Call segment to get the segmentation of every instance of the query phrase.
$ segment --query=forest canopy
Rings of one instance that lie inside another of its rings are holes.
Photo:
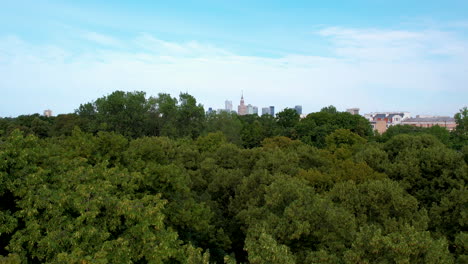
[[[238,115],[225,112],[208,114],[192,95],[181,93],[178,99],[166,94],[148,98],[144,92],[115,92],[78,107],[75,112],[48,118],[37,114],[0,119],[0,263],[468,263],[468,192],[466,184],[468,177],[468,157],[467,108],[456,114],[457,128],[451,132],[439,127],[427,128],[395,126],[382,135],[375,134],[366,118],[339,111],[330,106],[301,119],[293,109],[286,109],[275,116]]]

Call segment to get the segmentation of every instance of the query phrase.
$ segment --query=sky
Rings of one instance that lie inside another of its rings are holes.
[[[189,92],[206,108],[223,108],[225,100],[232,100],[235,109],[243,92],[246,103],[262,108],[273,104],[277,110],[302,104],[304,114],[319,111],[323,106],[334,105],[340,111],[354,107],[360,108],[362,113],[382,111],[407,111],[414,115],[453,115],[468,104],[468,0],[409,0],[275,1],[220,0],[176,1],[118,1],[0,0],[0,117],[39,113],[51,108],[54,115],[73,112],[83,103],[91,102],[116,90],[131,91],[144,91],[149,97],[168,92],[175,98],[182,92]]]

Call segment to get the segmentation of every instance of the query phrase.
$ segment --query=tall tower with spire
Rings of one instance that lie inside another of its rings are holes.
[[[244,102],[243,91],[242,92],[240,103],[238,107],[238,114],[241,115],[246,115],[247,113],[247,107]]]

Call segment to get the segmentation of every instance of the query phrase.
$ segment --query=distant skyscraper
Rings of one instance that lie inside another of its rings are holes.
[[[213,111],[212,107],[209,107],[207,112],[206,113],[206,114],[210,114],[214,112]]]
[[[247,113],[247,107],[244,102],[243,94],[242,94],[240,102],[240,105],[238,107],[238,114],[241,115],[246,115]]]
[[[300,105],[296,105],[295,108],[296,112],[300,115],[302,114],[302,106]]]
[[[48,109],[46,110],[44,110],[43,115],[47,117],[51,117],[52,115],[52,110]]]
[[[251,115],[252,113],[253,115],[253,106],[250,104],[248,104],[247,107],[247,114]]]
[[[233,109],[232,105],[232,101],[228,100],[226,100],[225,103],[225,111],[230,112],[228,113],[232,112],[232,107]]]
[[[270,112],[270,115],[275,116],[275,107],[274,106],[270,106],[269,108]]]
[[[262,115],[269,114],[270,114],[269,109],[268,107],[263,107],[262,110]]]
[[[258,107],[257,106],[253,106],[253,114],[258,115]]]

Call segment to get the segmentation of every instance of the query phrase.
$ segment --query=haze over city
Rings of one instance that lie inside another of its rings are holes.
[[[3,1],[0,16],[0,116],[15,116],[23,114],[40,113],[45,109],[52,109],[55,114],[72,112],[80,105],[117,90],[130,91],[145,91],[149,96],[167,92],[176,98],[180,92],[187,92],[195,97],[204,107],[223,108],[225,100],[231,100],[236,107],[243,91],[246,103],[262,107],[274,105],[277,110],[302,104],[304,114],[319,110],[323,106],[334,105],[340,110],[359,106],[361,113],[377,111],[408,111],[415,114],[453,115],[468,102],[468,1],[273,1],[181,1],[165,2],[143,1],[134,2],[124,1],[101,2],[91,1]]]

